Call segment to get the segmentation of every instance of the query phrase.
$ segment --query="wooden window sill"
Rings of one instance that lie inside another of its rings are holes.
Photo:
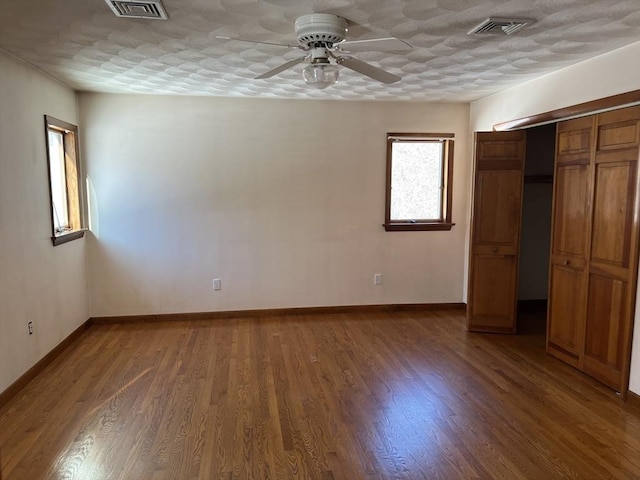
[[[450,231],[452,227],[456,223],[450,223],[436,222],[438,223],[418,222],[413,223],[411,222],[395,222],[393,223],[388,223],[382,224],[386,231]]]
[[[83,230],[78,230],[67,233],[57,236],[52,237],[52,242],[54,246],[60,245],[69,242],[83,237],[85,233],[85,229],[81,229]]]

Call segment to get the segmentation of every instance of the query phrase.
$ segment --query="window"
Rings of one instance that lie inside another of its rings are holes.
[[[387,170],[385,231],[435,230],[450,230],[453,225],[451,217],[453,151],[453,134],[393,133],[389,133],[387,139]]]
[[[52,240],[55,246],[82,237],[84,233],[82,218],[80,176],[77,141],[77,127],[49,116],[45,116],[45,128],[51,200]]]

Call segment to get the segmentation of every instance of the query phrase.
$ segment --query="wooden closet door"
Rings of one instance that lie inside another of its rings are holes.
[[[618,391],[623,391],[626,387],[636,289],[636,278],[638,255],[638,160],[640,140],[640,105],[598,115],[597,122],[594,169],[593,221],[589,260],[584,355],[584,371]]]
[[[525,141],[525,131],[510,132],[477,132],[475,138],[475,174],[470,251],[467,318],[467,330],[474,331],[505,333],[515,333],[516,322],[517,278]]]
[[[577,367],[581,366],[586,308],[586,276],[591,225],[590,217],[591,205],[591,160],[594,135],[595,116],[560,122],[557,127],[553,211],[549,282],[549,297],[547,335],[547,352]]]

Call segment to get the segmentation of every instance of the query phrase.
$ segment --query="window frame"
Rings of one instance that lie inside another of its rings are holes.
[[[51,239],[54,247],[83,237],[86,230],[84,223],[83,192],[81,179],[82,171],[79,159],[78,136],[78,127],[70,123],[58,119],[46,114],[44,118],[46,155],[47,159],[47,170],[49,189],[51,229],[52,234]],[[49,135],[51,130],[62,134],[65,163],[65,186],[67,201],[67,209],[69,218],[68,231],[56,232],[54,213],[53,191],[51,169],[51,163]],[[68,172],[68,162],[72,162],[75,172]]]
[[[453,164],[455,135],[451,133],[387,133],[386,187],[385,204],[385,221],[383,225],[385,231],[437,231],[450,230],[454,225],[451,214],[452,206]],[[440,219],[391,220],[391,201],[392,167],[393,158],[392,149],[393,143],[402,142],[428,142],[441,141],[443,146],[442,167],[442,185],[440,209],[441,213]]]

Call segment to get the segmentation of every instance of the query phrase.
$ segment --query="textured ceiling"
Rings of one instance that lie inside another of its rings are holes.
[[[613,1],[579,0],[403,0],[163,0],[169,21],[116,18],[104,0],[0,0],[0,47],[79,90],[108,92],[297,98],[382,99],[445,101],[470,101],[574,63],[640,40],[640,0]],[[255,76],[301,54],[298,50],[219,39],[215,36],[240,37],[253,40],[296,44],[293,23],[298,16],[312,12],[333,13],[344,17],[350,22],[348,40],[394,36],[411,44],[414,49],[405,53],[360,53],[356,57],[403,77],[400,82],[386,86],[342,67],[339,83],[319,92],[306,86],[301,77],[302,64],[267,80],[253,80]],[[466,32],[489,16],[534,18],[537,22],[510,36],[468,36]]]

